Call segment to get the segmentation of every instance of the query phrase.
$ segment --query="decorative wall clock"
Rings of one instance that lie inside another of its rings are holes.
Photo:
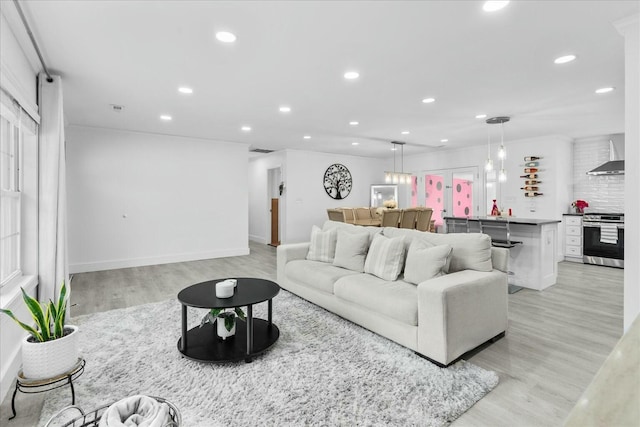
[[[352,177],[347,167],[341,164],[333,164],[327,168],[324,174],[324,180],[323,184],[326,192],[331,198],[338,200],[346,198],[349,194],[352,188]]]

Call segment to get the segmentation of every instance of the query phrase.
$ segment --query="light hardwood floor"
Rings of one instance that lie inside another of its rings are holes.
[[[559,266],[558,284],[540,292],[526,289],[509,296],[509,327],[506,337],[465,358],[474,364],[498,372],[500,384],[456,421],[452,426],[561,426],[565,418],[622,334],[623,292],[623,270],[563,262]],[[251,255],[246,256],[78,274],[72,280],[72,315],[75,316],[173,298],[184,286],[217,277],[248,276],[276,280],[275,248],[251,242]],[[0,408],[0,426],[33,427],[43,402],[41,395],[19,395],[17,402],[18,418],[8,423],[10,393]]]

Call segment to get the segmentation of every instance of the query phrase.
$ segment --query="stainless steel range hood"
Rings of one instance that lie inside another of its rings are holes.
[[[616,148],[613,141],[614,137],[619,137],[615,139],[618,144],[621,136],[622,148],[624,148],[624,135],[612,135],[612,139],[609,140],[609,154],[610,160],[588,172],[587,171],[587,175],[624,175],[625,161],[620,159],[617,153]]]

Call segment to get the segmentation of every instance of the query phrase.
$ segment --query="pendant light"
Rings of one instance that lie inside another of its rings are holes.
[[[485,163],[485,171],[490,173],[493,169],[493,160],[491,159],[490,150],[490,133],[489,128],[487,128],[488,132],[487,147],[487,159]]]
[[[392,141],[393,146],[392,149],[394,152],[394,161],[393,172],[387,171],[385,173],[385,183],[402,184],[407,184],[411,183],[411,173],[403,173],[404,161],[404,157],[403,148],[405,144],[404,142]],[[401,151],[401,171],[399,172],[396,171],[396,153],[399,144]]]
[[[500,170],[498,174],[498,182],[505,182],[507,179],[507,175],[506,171],[504,167],[504,161],[506,158],[506,150],[504,144],[504,133],[503,124],[509,121],[511,117],[501,116],[487,119],[486,122],[488,124],[500,124],[501,132],[501,142],[500,147],[498,152],[498,156],[501,162],[501,166]]]

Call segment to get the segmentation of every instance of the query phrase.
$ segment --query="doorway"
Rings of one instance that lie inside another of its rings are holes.
[[[281,244],[280,234],[281,236],[281,223],[282,219],[281,210],[281,200],[284,190],[284,185],[282,179],[281,167],[268,169],[268,216],[267,226],[268,244],[275,247]]]
[[[481,198],[479,196],[479,176],[477,167],[424,171],[418,175],[416,182],[416,189],[415,194],[412,198],[417,205],[433,208],[432,220],[434,220],[437,228],[443,226],[443,218],[448,216],[459,217],[470,217],[479,215],[480,209],[478,202]]]

